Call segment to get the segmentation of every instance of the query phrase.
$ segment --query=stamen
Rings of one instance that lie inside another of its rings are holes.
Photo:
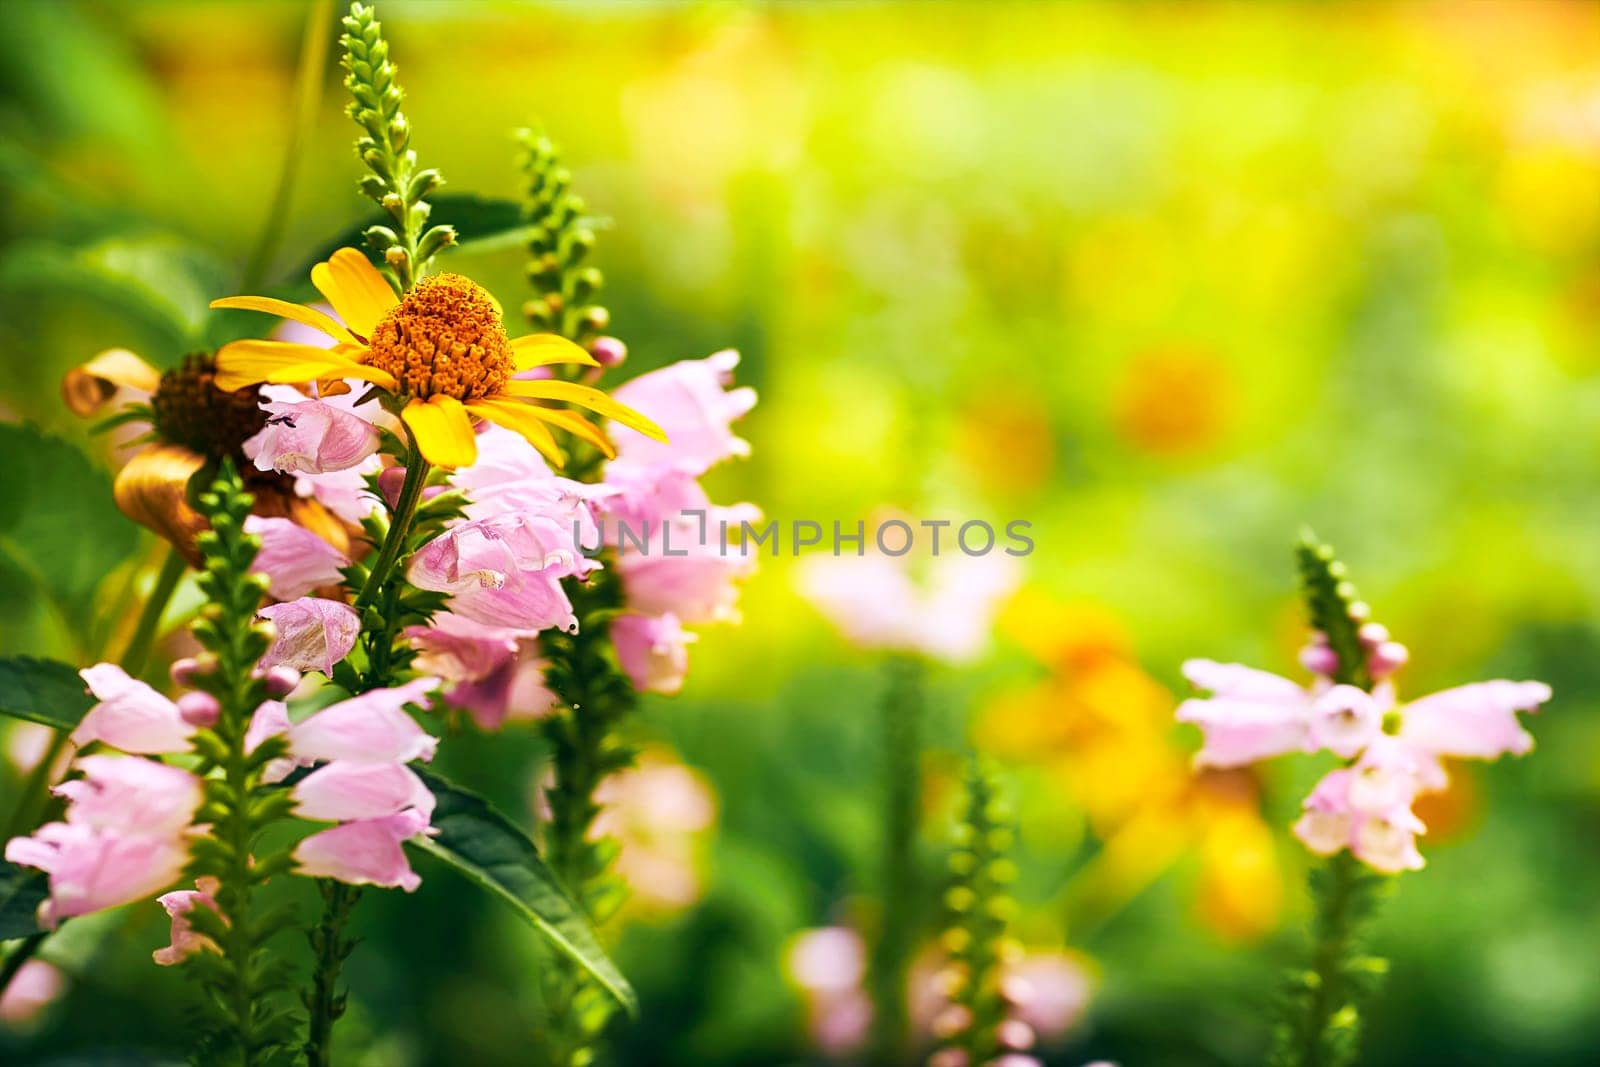
[[[379,321],[370,339],[368,363],[395,376],[401,394],[408,397],[451,396],[463,401],[497,394],[512,374],[513,362],[509,340],[496,305],[484,289],[461,275],[445,273],[423,279]]]

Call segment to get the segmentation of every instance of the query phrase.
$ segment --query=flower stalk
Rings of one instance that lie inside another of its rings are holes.
[[[909,1021],[907,1002],[907,976],[917,932],[917,909],[920,887],[915,851],[922,786],[920,765],[922,722],[924,713],[923,664],[913,656],[898,656],[888,660],[881,714],[884,803],[881,869],[880,927],[869,963],[868,988],[874,1004],[872,1044],[876,1062],[891,1064],[905,1062],[908,1056]]]

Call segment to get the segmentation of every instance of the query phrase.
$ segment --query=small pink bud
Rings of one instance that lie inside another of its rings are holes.
[[[1385,678],[1404,666],[1409,661],[1409,651],[1404,645],[1393,641],[1384,641],[1371,650],[1368,657],[1368,670],[1376,680]]]
[[[1016,1019],[1009,1019],[1000,1023],[996,1029],[996,1038],[1003,1047],[1013,1050],[1026,1050],[1034,1045],[1036,1038],[1034,1031],[1027,1023]]]
[[[184,722],[196,727],[209,727],[216,722],[220,713],[220,705],[215,697],[202,691],[190,691],[179,697],[176,703],[180,716]]]
[[[971,1024],[973,1020],[972,1012],[965,1005],[953,1004],[941,1010],[932,1023],[933,1035],[939,1038],[948,1038],[960,1032]]]
[[[624,342],[617,338],[609,336],[602,336],[591,342],[589,349],[594,358],[604,367],[610,368],[620,365],[627,357],[627,348]]]
[[[1339,661],[1337,654],[1325,644],[1311,643],[1302,648],[1299,655],[1300,664],[1315,675],[1330,677],[1338,671]]]
[[[1390,634],[1387,628],[1383,624],[1375,622],[1367,622],[1360,627],[1358,635],[1361,643],[1369,649],[1373,649],[1390,640]]]
[[[280,664],[269,668],[265,671],[263,678],[268,695],[274,699],[280,699],[287,696],[300,682],[300,673],[293,668]]]
[[[405,467],[395,466],[384,469],[378,476],[378,488],[391,510],[397,506],[400,494],[407,472]]]

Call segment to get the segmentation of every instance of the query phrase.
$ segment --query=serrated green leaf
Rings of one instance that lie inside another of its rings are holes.
[[[33,579],[73,623],[83,624],[92,613],[95,593],[102,579],[133,553],[138,545],[138,529],[118,511],[112,499],[110,478],[69,442],[43,433],[33,426],[0,423],[0,483],[0,554]],[[27,591],[13,591],[8,595],[25,596]]]
[[[37,917],[38,908],[48,895],[48,876],[42,871],[0,860],[0,941],[27,937],[41,930]]]
[[[588,922],[526,834],[479,795],[458,787],[433,771],[417,769],[438,803],[432,820],[437,836],[414,839],[406,844],[415,850],[438,858],[508,904],[564,954],[592,975],[631,1015],[637,1013],[637,999],[630,985],[599,945]]]
[[[69,665],[58,661],[22,656],[0,658],[0,713],[67,731],[74,730],[94,703],[77,671]]]

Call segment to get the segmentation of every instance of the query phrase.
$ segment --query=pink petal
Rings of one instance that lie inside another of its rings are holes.
[[[277,639],[260,662],[261,667],[288,666],[300,671],[318,670],[330,676],[335,666],[352,650],[360,633],[360,619],[354,609],[342,602],[314,597],[302,597],[296,600],[264,606],[258,614],[273,623],[277,631]]]
[[[366,763],[402,763],[417,759],[431,760],[438,740],[428,735],[402,707],[410,703],[425,708],[432,706],[427,694],[439,686],[437,678],[421,678],[396,688],[374,690],[333,705],[289,729],[291,753],[300,760],[347,760]]]
[[[97,754],[80,758],[76,765],[85,777],[66,780],[52,791],[68,799],[67,822],[96,828],[148,834],[177,834],[189,826],[203,799],[203,787],[199,778],[187,770],[140,757]]]
[[[360,763],[338,760],[316,769],[296,785],[292,792],[298,816],[306,819],[336,821],[379,818],[413,808],[430,818],[435,805],[435,798],[415,773],[402,764]]]
[[[328,877],[350,884],[370,884],[415,891],[421,880],[411,868],[402,847],[402,842],[427,830],[428,818],[414,808],[394,815],[346,823],[314,834],[301,841],[292,853],[301,874],[310,877]]]
[[[93,741],[99,741],[126,752],[151,755],[189,751],[189,739],[195,728],[183,720],[175,703],[162,696],[144,682],[131,678],[119,667],[109,664],[98,664],[79,672],[93,694],[101,701],[91,709],[71,735],[72,744],[80,748]]]
[[[684,466],[699,474],[726,458],[749,455],[750,445],[732,433],[731,424],[751,410],[757,399],[755,391],[748,387],[726,390],[739,360],[738,352],[726,349],[702,360],[685,360],[632,379],[613,391],[616,399],[654,420],[665,431],[668,441],[661,443],[620,425],[610,427],[619,452],[618,462],[645,466],[663,464]]]
[[[268,413],[267,426],[243,444],[244,453],[263,471],[297,472],[315,475],[352,468],[375,453],[380,445],[380,435],[377,427],[353,412],[319,400],[309,399],[296,402],[268,402],[261,405]]]
[[[262,546],[251,566],[253,572],[266,574],[270,578],[269,595],[280,602],[302,597],[319,587],[339,585],[344,580],[339,570],[351,561],[321,538],[288,519],[277,517],[267,518],[253,515],[245,518],[244,531],[261,538]]]
[[[1534,711],[1551,697],[1550,687],[1542,683],[1495,680],[1449,689],[1411,702],[1402,709],[1401,737],[1413,746],[1440,756],[1459,758],[1494,759],[1506,753],[1521,755],[1533,748],[1533,738],[1522,727],[1517,718],[1518,711]]]
[[[688,664],[687,645],[696,639],[695,635],[684,630],[675,615],[651,616],[625,613],[611,621],[610,634],[620,664],[636,690],[673,694],[681,689]]]

